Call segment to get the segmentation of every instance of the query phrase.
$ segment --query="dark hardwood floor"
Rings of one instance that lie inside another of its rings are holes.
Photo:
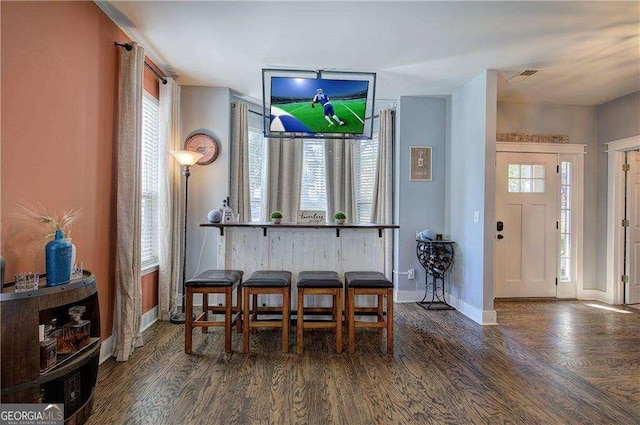
[[[603,304],[573,301],[543,301],[509,302],[496,302],[499,326],[481,326],[455,311],[426,311],[414,303],[395,305],[395,354],[386,355],[384,340],[375,330],[357,330],[356,354],[335,354],[333,334],[322,330],[305,332],[305,353],[295,354],[295,332],[290,336],[290,354],[281,354],[280,331],[261,330],[251,338],[251,355],[241,355],[241,334],[234,334],[232,354],[225,354],[222,328],[212,328],[207,336],[195,331],[193,356],[184,354],[183,326],[159,322],[144,333],[145,346],[136,350],[130,362],[118,363],[111,359],[100,366],[93,413],[88,424],[488,424],[640,424],[640,311],[628,308],[626,313],[590,306]]]

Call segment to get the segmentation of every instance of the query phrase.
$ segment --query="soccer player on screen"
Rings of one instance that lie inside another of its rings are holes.
[[[333,107],[330,101],[328,96],[324,94],[322,89],[318,87],[316,94],[313,99],[311,103],[311,107],[314,108],[316,103],[320,103],[324,109],[324,116],[330,126],[334,125],[331,119],[332,117],[339,126],[344,125],[344,122],[336,115]]]

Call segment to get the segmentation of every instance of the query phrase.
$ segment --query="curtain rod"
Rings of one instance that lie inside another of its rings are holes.
[[[163,84],[167,84],[167,79],[165,78],[148,63],[145,60],[144,64],[158,79],[162,81]],[[122,47],[124,47],[127,51],[131,51],[132,49],[132,45],[127,43],[122,43],[114,42],[115,46]]]

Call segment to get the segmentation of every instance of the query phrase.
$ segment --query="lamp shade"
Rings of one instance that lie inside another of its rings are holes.
[[[191,166],[196,164],[203,156],[203,154],[197,152],[185,150],[172,150],[169,152],[173,155],[180,165],[187,166]]]

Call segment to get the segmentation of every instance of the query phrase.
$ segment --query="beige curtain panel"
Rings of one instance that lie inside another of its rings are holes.
[[[269,138],[265,140],[267,144],[267,158],[265,162],[267,170],[265,197],[265,208],[262,219],[269,222],[271,211],[278,210],[282,212],[284,222],[296,222],[301,189],[303,149],[303,142],[302,138],[286,139]]]
[[[116,263],[116,286],[113,331],[115,341],[113,354],[118,361],[126,361],[133,352],[135,348],[142,345],[142,338],[140,333],[141,309],[141,187],[142,114],[144,49],[133,42],[133,50],[120,49],[120,62],[118,140],[117,165],[117,240]]]
[[[231,125],[231,180],[230,201],[233,212],[238,214],[241,222],[251,222],[251,211],[249,187],[249,174],[248,105],[241,102],[232,102]]]
[[[372,211],[372,216],[373,222],[380,224],[389,224],[393,223],[393,202],[392,198],[393,154],[394,123],[395,113],[389,109],[380,111],[378,140],[377,181],[374,192]],[[392,279],[393,253],[393,231],[389,229],[384,230],[385,268],[385,274],[388,279]]]
[[[335,213],[341,211],[345,213],[347,218],[346,223],[358,222],[357,211],[356,187],[355,141],[344,139],[333,139],[331,140],[325,140],[325,174],[327,206],[327,216],[331,222]]]
[[[180,132],[180,86],[171,78],[167,78],[167,84],[161,84],[159,105],[160,119],[159,146],[160,165],[159,204],[159,320],[168,320],[172,312],[176,307],[176,303],[181,273],[182,244],[177,242],[182,240],[183,226],[184,197],[182,193],[181,177],[180,168],[168,151],[181,149]]]

